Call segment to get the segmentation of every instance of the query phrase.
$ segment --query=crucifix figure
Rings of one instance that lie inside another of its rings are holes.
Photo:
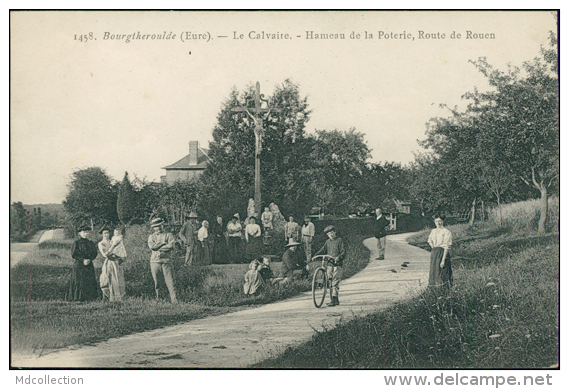
[[[254,197],[255,207],[255,211],[258,217],[261,215],[261,184],[260,161],[260,153],[262,149],[262,138],[264,133],[263,124],[263,120],[267,119],[271,112],[281,112],[281,109],[270,107],[268,99],[264,99],[264,95],[260,94],[260,84],[258,81],[256,84],[255,97],[247,99],[245,106],[231,108],[233,112],[246,112],[249,117],[253,120],[255,137],[255,193]],[[250,101],[254,101],[254,107],[248,107]],[[263,108],[262,106],[263,101],[267,107]]]

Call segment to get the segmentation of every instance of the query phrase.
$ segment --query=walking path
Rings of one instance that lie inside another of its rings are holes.
[[[202,367],[243,368],[281,352],[288,347],[307,341],[314,335],[315,331],[333,327],[339,322],[345,322],[356,316],[382,309],[423,289],[427,284],[429,265],[429,253],[407,244],[405,240],[410,234],[389,235],[384,261],[375,260],[377,253],[376,238],[367,238],[363,243],[370,251],[370,264],[358,274],[340,283],[340,306],[317,309],[313,305],[311,293],[305,293],[300,296],[283,301],[219,316],[205,318],[161,329],[116,338],[94,345],[76,345],[40,357],[12,355],[12,367],[123,367],[182,368]],[[408,267],[400,267],[404,261],[409,262]]]
[[[59,229],[57,230],[50,230],[40,231],[36,232],[29,242],[23,243],[10,243],[10,267],[13,267],[29,253],[38,250],[38,244],[45,241],[53,239],[55,233],[63,233],[63,229]]]
[[[10,267],[13,267],[30,252],[37,251],[38,249],[38,243],[45,233],[42,231],[37,231],[34,235],[29,242],[21,243],[10,243]]]

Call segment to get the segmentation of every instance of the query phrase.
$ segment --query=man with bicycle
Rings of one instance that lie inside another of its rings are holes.
[[[338,296],[339,292],[339,284],[342,278],[343,271],[342,267],[343,261],[346,255],[343,240],[337,236],[336,228],[330,224],[324,230],[328,237],[328,238],[324,245],[315,255],[329,255],[335,258],[333,261],[330,261],[327,271],[328,277],[330,279],[332,288],[332,297],[331,302],[326,305],[333,306],[339,305],[339,300]]]

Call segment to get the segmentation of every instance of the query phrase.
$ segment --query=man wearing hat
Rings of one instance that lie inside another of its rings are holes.
[[[151,227],[155,231],[149,236],[148,245],[152,252],[150,262],[152,275],[157,298],[159,297],[158,276],[162,275],[168,289],[170,297],[172,303],[177,303],[176,293],[173,278],[171,263],[171,257],[173,248],[175,243],[175,239],[173,235],[164,231],[164,220],[161,218],[156,218],[151,221]]]
[[[86,301],[98,299],[98,285],[95,274],[94,266],[92,262],[97,256],[98,252],[95,243],[88,239],[87,236],[91,228],[87,226],[83,226],[79,228],[79,234],[80,238],[73,243],[71,251],[71,255],[74,260],[70,282],[69,291],[67,295],[67,300],[72,301]]]
[[[301,277],[306,278],[308,275],[308,266],[305,261],[305,258],[301,251],[298,250],[298,247],[302,244],[295,241],[291,238],[286,246],[285,245],[286,250],[282,256],[282,267],[284,272],[283,277],[286,279],[292,279],[294,270],[302,270]]]
[[[333,306],[339,305],[339,284],[342,278],[343,270],[342,265],[346,254],[343,241],[337,234],[335,227],[333,225],[329,225],[324,230],[328,237],[328,239],[320,250],[315,255],[329,255],[335,258],[335,261],[331,262],[327,269],[328,278],[331,280],[332,290],[332,301],[326,305]]]
[[[186,217],[187,221],[182,227],[179,232],[179,236],[186,246],[186,250],[185,265],[191,265],[196,263],[198,252],[198,245],[197,236],[199,228],[199,224],[197,220],[197,215],[195,211],[191,211],[189,216]]]

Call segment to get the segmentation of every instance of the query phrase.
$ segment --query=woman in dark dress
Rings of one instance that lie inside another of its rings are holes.
[[[223,225],[223,220],[221,216],[217,216],[216,221],[213,225],[211,232],[213,244],[212,255],[213,262],[218,264],[223,263],[229,263]]]
[[[86,238],[90,228],[85,226],[80,228],[79,234],[80,238],[74,242],[71,251],[71,255],[74,260],[73,264],[69,289],[67,297],[67,301],[88,301],[98,299],[98,286],[95,274],[94,266],[92,261],[97,257],[97,248],[94,242]]]

